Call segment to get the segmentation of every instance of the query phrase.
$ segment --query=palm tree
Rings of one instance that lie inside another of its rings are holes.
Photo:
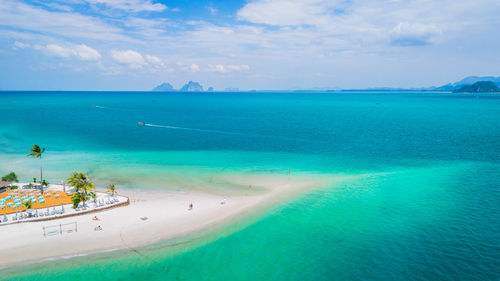
[[[68,185],[74,187],[78,196],[72,197],[72,201],[74,198],[74,204],[77,206],[79,202],[83,202],[84,206],[86,201],[88,201],[89,197],[92,197],[92,193],[95,193],[95,184],[91,182],[87,175],[81,173],[73,172],[71,176],[67,179]],[[75,201],[79,201],[76,204]]]
[[[32,207],[32,203],[31,198],[30,200],[23,202],[23,204],[27,209],[31,209]]]
[[[107,188],[106,193],[110,193],[113,197],[119,193],[117,192],[114,184],[109,184],[106,188],[106,190]]]
[[[94,203],[97,203],[97,194],[94,192],[90,192],[89,194],[92,199],[93,199]]]
[[[27,156],[30,156],[36,158],[40,158],[40,183],[43,183],[42,163],[42,155],[45,151],[45,148],[41,148],[36,144],[34,144],[30,150],[31,153]],[[43,191],[43,188],[42,189]]]
[[[76,191],[80,190],[84,183],[86,179],[86,176],[82,173],[73,172],[69,178],[67,180],[68,185],[73,187],[77,190]]]

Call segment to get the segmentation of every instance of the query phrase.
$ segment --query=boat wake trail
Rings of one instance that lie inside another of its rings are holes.
[[[229,135],[246,136],[262,137],[262,135],[255,135],[242,133],[226,131],[219,130],[203,129],[198,128],[180,127],[176,126],[164,125],[151,124],[145,123],[144,126],[153,127],[164,128],[169,129],[180,130],[191,131],[208,133],[223,134]]]
[[[139,125],[150,127],[162,128],[176,130],[180,130],[197,132],[213,134],[218,134],[238,136],[246,137],[261,138],[269,138],[286,140],[290,141],[305,141],[309,142],[312,140],[305,139],[298,137],[291,137],[271,135],[259,134],[244,133],[228,131],[221,130],[203,129],[199,128],[183,127],[167,125],[162,125],[138,122]]]

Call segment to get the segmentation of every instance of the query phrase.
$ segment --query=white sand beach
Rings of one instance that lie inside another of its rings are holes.
[[[171,191],[122,189],[122,194],[130,198],[130,205],[94,213],[48,221],[24,223],[0,226],[0,237],[9,243],[0,243],[0,269],[23,264],[42,262],[54,258],[122,249],[150,244],[174,238],[181,237],[208,227],[226,224],[233,219],[250,215],[258,210],[262,210],[299,192],[303,192],[325,184],[326,180],[321,178],[297,178],[269,176],[255,177],[238,176],[230,179],[236,186],[252,182],[253,187],[248,187],[248,191],[225,195],[209,193],[201,191]],[[77,222],[77,232],[60,234],[44,237],[43,226]],[[190,204],[194,204],[192,210],[188,209]],[[94,216],[98,217],[98,221],[93,220]],[[94,230],[100,226],[102,230]]]

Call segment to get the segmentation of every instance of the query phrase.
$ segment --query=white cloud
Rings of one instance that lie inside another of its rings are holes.
[[[57,3],[49,2],[38,2],[41,4],[47,7],[57,10],[64,11],[68,12],[73,10],[72,8],[66,5],[62,5]]]
[[[162,60],[158,57],[150,55],[145,55],[146,60],[150,63],[154,65],[160,66],[164,64]]]
[[[229,65],[228,64],[227,69],[237,71],[246,71],[250,70],[250,67],[249,66],[245,64],[246,65]]]
[[[43,49],[49,54],[53,56],[61,57],[63,58],[67,58],[73,55],[73,51],[71,49],[67,48],[54,44],[48,44]]]
[[[44,46],[40,45],[34,45],[35,49],[44,51],[47,54],[53,56],[64,58],[71,58],[71,57],[87,61],[99,60],[101,57],[100,53],[94,49],[84,44],[63,46],[55,44],[48,44]]]
[[[194,64],[191,64],[189,68],[191,70],[189,71],[196,72],[200,70],[200,67],[196,64],[192,63]]]
[[[47,11],[39,7],[30,5],[14,0],[2,0],[0,7],[0,26],[10,28],[21,29],[25,33],[30,32],[34,34],[33,37],[39,36],[39,34],[51,36],[59,36],[73,38],[81,38],[111,41],[134,41],[129,37],[124,35],[121,29],[111,25],[100,19],[90,16],[82,15],[78,13],[58,12]]]
[[[227,72],[227,71],[223,65],[218,64],[214,66],[215,71],[223,73]]]
[[[30,46],[30,44],[23,43],[18,41],[15,41],[14,44],[15,48],[23,49],[31,47]]]
[[[127,27],[128,33],[129,35],[133,35],[138,36],[143,38],[147,38],[147,40],[154,40],[160,38],[166,31],[168,27],[171,27],[172,23],[165,19],[149,19],[134,17],[129,17],[121,21],[123,25]]]
[[[207,71],[212,72],[224,73],[233,72],[237,72],[246,71],[250,70],[250,67],[247,65],[246,64],[242,65],[228,65],[218,64],[212,65],[214,64],[209,64],[207,70]]]
[[[153,3],[148,0],[85,0],[92,4],[99,4],[104,5],[110,8],[124,10],[130,12],[160,12],[166,10],[167,6],[160,3]]]
[[[143,56],[139,53],[135,51],[131,50],[112,50],[111,52],[112,58],[116,61],[121,64],[125,64],[131,67],[132,68],[142,68],[146,63]]]
[[[94,49],[87,46],[83,44],[76,46],[75,51],[78,57],[83,60],[97,60],[101,58],[101,56],[99,52]]]
[[[500,9],[500,1],[492,0],[465,1],[445,0],[436,1],[428,0],[384,0],[378,1],[362,0],[254,0],[249,2],[237,12],[237,18],[241,21],[280,27],[278,30],[265,29],[282,40],[293,41],[293,47],[305,42],[311,48],[334,44],[333,50],[338,46],[343,49],[351,49],[361,47],[365,50],[375,50],[383,45],[390,44],[394,46],[423,45],[442,42],[442,37],[459,35],[462,30],[483,24],[499,23],[496,15]]]
[[[274,25],[302,25],[324,23],[327,16],[334,14],[336,9],[343,9],[346,5],[346,1],[340,0],[259,0],[250,2],[237,12],[238,19],[256,23],[260,23]]]
[[[425,45],[430,44],[434,37],[441,33],[439,29],[435,25],[429,24],[414,23],[402,22],[397,25],[392,29],[391,34],[392,43],[395,45],[408,46],[414,46]]]

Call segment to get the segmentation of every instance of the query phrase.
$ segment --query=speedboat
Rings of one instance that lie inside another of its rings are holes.
[[[145,126],[145,123],[143,122],[138,122],[138,126],[139,125]]]

